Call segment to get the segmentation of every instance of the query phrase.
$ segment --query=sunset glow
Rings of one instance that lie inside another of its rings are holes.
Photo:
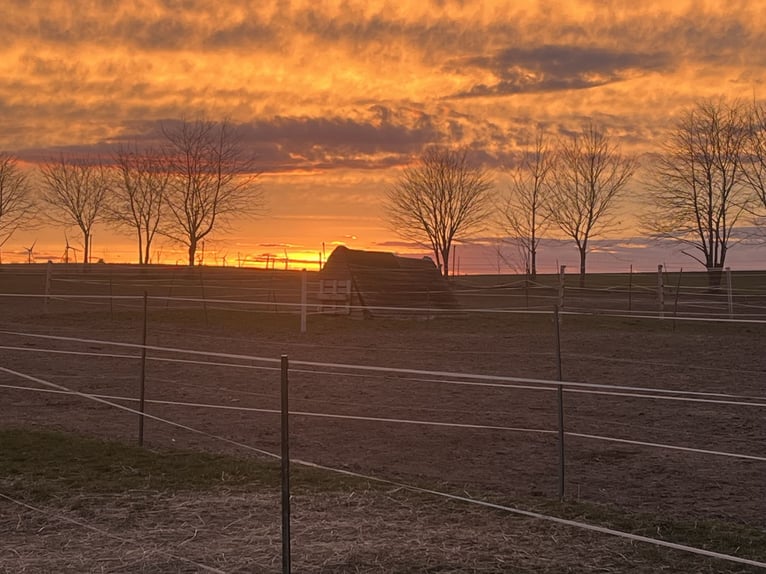
[[[133,2],[74,0],[0,0],[0,149],[13,152],[30,166],[64,151],[78,150],[108,156],[119,142],[156,139],[163,122],[188,118],[228,119],[239,126],[248,149],[257,156],[268,212],[209,238],[204,262],[214,264],[273,255],[313,263],[334,245],[418,253],[418,246],[401,244],[382,216],[385,186],[430,143],[467,146],[496,176],[498,190],[506,185],[501,169],[514,163],[515,153],[539,123],[555,135],[578,128],[587,117],[605,126],[629,152],[642,153],[654,150],[675,115],[701,97],[762,99],[766,77],[766,2],[574,1],[570,2],[356,1],[244,2],[240,0],[140,0]],[[37,258],[58,260],[64,250],[64,229],[45,227],[18,231],[2,248],[3,261],[26,261],[26,248],[37,239]],[[112,262],[134,261],[132,238],[102,227],[95,231],[94,256]],[[634,216],[642,187],[638,178],[632,185],[622,236],[636,235]],[[158,258],[171,263],[180,259],[173,244],[157,245]]]

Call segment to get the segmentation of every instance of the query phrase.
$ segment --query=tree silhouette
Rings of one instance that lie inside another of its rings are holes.
[[[749,186],[753,191],[757,201],[757,210],[761,215],[766,207],[766,106],[762,103],[754,102],[747,119],[748,136],[743,157],[743,173]]]
[[[614,213],[617,202],[637,167],[636,159],[630,156],[623,155],[618,145],[613,142],[604,130],[590,122],[579,132],[560,140],[550,179],[550,201],[545,205],[551,221],[567,236],[574,240],[580,256],[580,287],[585,285],[586,261],[590,240],[615,227]]]
[[[42,199],[49,207],[46,211],[47,217],[55,223],[77,226],[83,235],[83,260],[86,265],[90,262],[90,242],[94,224],[104,219],[104,212],[109,193],[108,177],[102,163],[89,159],[68,158],[62,155],[56,160],[49,161],[40,166],[43,184]]]
[[[234,216],[251,215],[263,209],[264,197],[257,181],[258,173],[254,169],[253,160],[247,157],[232,125],[227,122],[217,122],[198,120],[162,128],[168,145],[164,155],[164,161],[169,174],[165,205],[167,209],[167,217],[160,229],[162,234],[188,248],[188,265],[195,265],[196,253],[199,243],[215,229],[225,228]]]
[[[161,153],[150,148],[139,150],[137,146],[120,147],[114,157],[115,171],[107,218],[118,227],[123,227],[135,232],[138,244],[139,264],[149,264],[152,243],[163,221],[166,205],[170,175]]]
[[[396,233],[402,237],[430,247],[444,277],[449,276],[449,259],[453,242],[478,230],[487,223],[492,207],[490,192],[493,186],[491,179],[484,169],[469,165],[466,150],[453,151],[445,148],[430,147],[422,155],[417,164],[404,170],[397,182],[387,192],[387,216]]]
[[[646,226],[654,236],[672,240],[686,247],[682,252],[707,267],[710,287],[720,286],[721,274],[731,242],[734,227],[749,205],[751,192],[745,184],[741,158],[747,142],[748,133],[741,106],[737,103],[730,105],[724,102],[702,101],[686,111],[673,128],[655,160],[650,183],[651,207],[644,219]]]
[[[511,181],[505,201],[500,209],[502,228],[519,250],[526,273],[534,280],[536,276],[537,251],[542,235],[550,226],[550,211],[546,209],[550,196],[549,176],[553,163],[553,154],[548,145],[546,137],[542,129],[538,129],[533,142],[524,149],[521,160],[511,175]]]
[[[17,157],[5,152],[0,152],[0,237],[4,236],[3,243],[7,240],[16,228],[27,220],[33,212],[34,204],[31,187],[27,175],[19,168]]]

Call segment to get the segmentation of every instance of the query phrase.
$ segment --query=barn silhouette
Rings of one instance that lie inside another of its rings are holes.
[[[340,245],[332,252],[320,274],[320,292],[317,298],[328,308],[337,310],[344,307],[350,314],[361,314],[366,317],[428,317],[436,310],[455,310],[460,307],[448,283],[430,258],[411,258],[398,256],[393,253],[350,249]]]

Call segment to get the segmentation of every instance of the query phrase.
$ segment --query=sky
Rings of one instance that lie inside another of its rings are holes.
[[[167,122],[185,118],[227,119],[239,127],[245,144],[255,154],[268,207],[262,217],[243,221],[206,241],[206,260],[209,264],[258,259],[263,253],[313,261],[334,245],[415,253],[418,249],[402,242],[384,220],[384,191],[428,144],[468,147],[472,159],[493,172],[499,193],[507,186],[506,170],[539,124],[554,135],[570,133],[589,119],[606,128],[628,153],[644,154],[656,148],[676,116],[701,98],[762,98],[766,76],[766,1],[524,1],[502,2],[450,0],[345,1],[145,0],[0,0],[0,149],[14,152],[29,166],[72,150],[108,155],[119,143],[152,140]],[[623,230],[603,243],[618,255],[593,258],[594,271],[645,259],[649,248],[633,221],[643,191],[636,177],[623,204]],[[36,241],[34,255],[42,260],[60,259],[65,244],[64,229],[43,227],[18,231],[3,247],[3,260],[26,259],[26,248]],[[136,260],[131,238],[100,227],[94,234],[94,255],[116,263]],[[466,271],[494,270],[499,257],[489,229],[482,239],[459,246]],[[564,245],[554,254],[541,253],[541,265],[577,264],[577,251]],[[766,257],[756,248],[743,248],[736,265],[766,268]],[[183,250],[163,242],[155,254],[168,263],[184,259]],[[649,253],[654,261],[669,259],[693,268],[693,261],[665,248]]]

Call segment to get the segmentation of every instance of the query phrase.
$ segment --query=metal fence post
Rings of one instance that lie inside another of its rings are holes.
[[[146,369],[147,349],[146,349],[148,334],[148,294],[144,290],[143,301],[143,326],[142,339],[141,362],[140,384],[139,395],[139,408],[138,437],[138,442],[139,446],[143,446],[144,440],[145,385],[146,373]]]
[[[558,412],[558,439],[559,461],[558,492],[560,501],[563,501],[565,486],[565,457],[564,432],[563,385],[558,385],[557,390]],[[559,308],[557,305],[554,310],[555,336],[556,355],[557,365],[557,377],[559,381],[563,381],[563,375],[561,351],[560,328]]]
[[[290,523],[290,474],[289,441],[288,366],[288,355],[281,355],[281,479],[282,493],[281,497],[282,513],[282,574],[291,574],[291,546]]]
[[[557,308],[562,309],[564,308],[565,278],[565,273],[566,265],[561,265],[559,273],[559,292],[558,303]]]

